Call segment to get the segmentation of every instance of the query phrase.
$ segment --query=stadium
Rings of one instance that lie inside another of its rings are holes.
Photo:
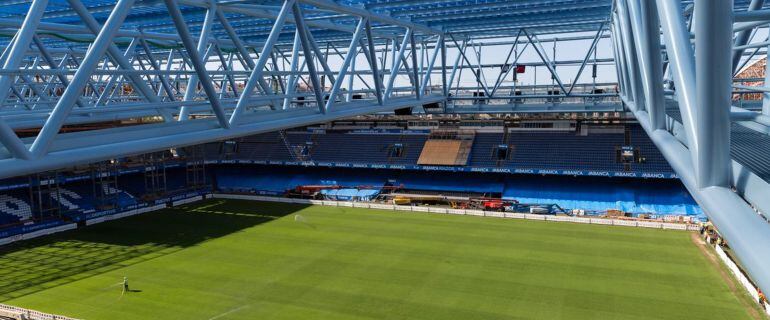
[[[770,319],[770,199],[770,75],[768,62],[770,10],[759,0],[0,0],[0,237],[0,320],[140,319]]]

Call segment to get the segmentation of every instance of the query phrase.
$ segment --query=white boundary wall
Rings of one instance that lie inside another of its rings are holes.
[[[126,217],[144,213],[148,212],[155,211],[166,208],[166,204],[158,204],[160,205],[151,206],[122,212],[97,218],[91,219],[86,221],[86,225],[92,225],[100,223],[107,221],[114,220]]]
[[[0,304],[0,316],[9,317],[16,319],[25,320],[76,320],[78,319],[68,317],[50,314],[8,305]]]
[[[27,240],[50,234],[76,229],[78,224],[74,223],[71,223],[50,228],[38,230],[36,231],[24,234],[20,234],[0,239],[0,246],[23,240]],[[162,209],[168,207],[165,203],[126,211],[91,219],[85,221],[86,226],[88,226],[108,221]],[[203,199],[203,196],[196,196],[190,198],[179,200],[173,202],[173,206],[199,201]]]
[[[305,204],[346,207],[367,208],[373,209],[435,213],[446,214],[467,215],[491,217],[550,221],[608,225],[638,227],[649,228],[675,230],[687,230],[694,231],[700,229],[697,225],[687,224],[645,221],[635,221],[611,219],[582,217],[559,216],[503,212],[497,212],[477,210],[454,209],[424,206],[393,205],[362,202],[355,202],[299,199],[251,195],[227,194],[220,194],[216,193],[209,196],[212,198],[249,200],[275,202]]]
[[[714,245],[714,248],[718,256],[727,267],[730,271],[749,294],[756,303],[759,299],[759,292],[750,280],[742,273],[737,265],[724,251],[719,245]],[[765,311],[770,316],[770,306],[767,303],[763,306]]]
[[[190,203],[199,201],[203,199],[203,196],[194,196],[194,197],[183,199],[175,201],[172,202],[172,206],[176,206]]]
[[[39,230],[24,234],[20,234],[5,238],[0,239],[0,246],[3,245],[18,241],[31,239],[46,235],[65,231],[74,229],[78,228],[76,223],[70,223],[50,228],[44,229]]]

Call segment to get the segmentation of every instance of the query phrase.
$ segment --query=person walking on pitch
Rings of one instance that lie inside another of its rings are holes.
[[[125,294],[127,292],[129,292],[129,287],[127,277],[124,277],[123,280],[123,289],[122,293]]]

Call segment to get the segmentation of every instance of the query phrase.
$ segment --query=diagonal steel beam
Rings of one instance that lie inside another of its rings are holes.
[[[214,1],[210,1],[210,5],[205,15],[203,25],[201,29],[197,44],[195,48],[195,53],[201,57],[202,64],[205,68],[205,64],[208,60],[208,54],[207,50],[210,50],[209,43],[209,38],[212,32],[212,28],[217,9],[216,2]],[[199,77],[196,73],[189,78],[183,99],[183,101],[189,101],[195,98],[199,81]],[[186,121],[189,117],[189,110],[186,106],[182,106],[178,116],[178,121]],[[184,44],[184,36],[180,34],[180,35]],[[175,13],[171,13],[173,19]],[[200,78],[203,81],[207,81],[203,78]]]
[[[366,22],[366,18],[361,18],[357,26],[347,51],[347,55],[344,60],[337,77],[337,81],[335,81],[331,90],[328,101],[326,103],[324,113],[329,112],[334,104],[336,99],[336,96],[347,73],[352,61],[356,58],[358,52],[357,47],[359,40],[363,33]],[[348,89],[352,92],[352,87]]]
[[[444,36],[440,34],[434,46],[434,50],[431,56],[426,70],[423,72],[424,74],[422,81],[420,85],[419,92],[422,93],[424,92],[432,72],[437,58],[442,49],[442,44],[444,41]]]
[[[299,55],[300,41],[299,28],[295,32],[292,50],[292,55],[290,65],[290,72],[291,72],[287,81],[287,89],[285,94],[287,95],[284,99],[282,109],[288,109],[291,104],[292,99],[291,96],[295,91],[295,88],[297,83],[297,79],[299,76],[300,68],[298,67],[299,63]]]
[[[223,107],[219,100],[210,78],[206,72],[205,65],[198,52],[191,35],[180,10],[175,0],[164,0],[166,5],[179,33],[180,37],[193,65],[193,67],[206,94],[219,123],[222,128],[229,128],[230,124],[225,115]],[[189,91],[191,88],[187,88]],[[180,119],[182,118],[180,114]]]
[[[386,101],[390,98],[398,72],[400,68],[400,64],[402,59],[398,57],[403,57],[404,51],[407,46],[407,42],[411,37],[412,31],[411,29],[407,29],[402,41],[401,45],[398,49],[398,53],[393,56],[393,61],[392,63],[390,76],[383,96],[383,100]],[[396,49],[394,41],[393,49]]]
[[[482,88],[487,96],[490,96],[490,92],[484,82],[480,77],[480,72],[477,72],[473,65],[467,57],[465,53],[465,49],[467,49],[467,39],[465,44],[463,46],[464,49],[459,51],[460,55],[471,70],[477,82],[481,84]],[[460,46],[454,38],[455,37],[450,33],[450,38],[455,45],[459,48]],[[462,67],[461,70],[462,73]]]
[[[316,101],[319,110],[322,114],[326,112],[324,106],[322,89],[320,82],[312,55],[312,51],[308,35],[309,31],[305,23],[300,6],[296,3],[293,3],[292,12],[297,28],[299,31],[300,40],[304,55],[304,59],[309,71],[309,76],[311,80]]]
[[[602,22],[594,38],[589,47],[589,49],[585,56],[573,81],[570,86],[568,91],[565,94],[569,96],[573,90],[589,59],[591,55],[596,49],[596,47],[604,31],[604,27],[605,23]],[[618,0],[621,1],[623,0]]]
[[[372,72],[378,104],[383,105],[382,80],[376,59],[376,56],[374,44],[374,40],[372,34],[372,30],[371,23],[368,19],[366,22],[366,34],[370,59],[369,62]],[[388,52],[386,47],[384,52]]]
[[[550,60],[542,47],[542,45],[538,39],[536,35],[530,34],[526,29],[522,29],[525,35],[532,44],[533,47],[538,55],[545,64],[551,75],[552,75],[563,92],[567,92],[555,69],[554,70],[554,65]]]
[[[48,3],[48,0],[34,0],[29,9],[22,25],[16,35],[12,44],[7,51],[6,58],[3,65],[3,69],[17,69],[25,56],[34,37],[42,16]],[[15,78],[13,75],[0,75],[0,101],[5,101],[9,93],[9,89]]]
[[[416,48],[415,37],[413,32],[410,37],[412,65],[412,83],[414,87],[416,97],[419,101],[421,95],[420,90],[420,81],[418,71],[417,59]]]
[[[146,40],[143,37],[139,37],[140,44],[145,52],[150,62],[153,69],[157,71],[161,70],[160,66],[157,60],[153,57],[153,53]],[[161,88],[165,91],[167,96],[170,101],[175,101],[174,93],[166,75],[161,74],[157,76],[161,84]],[[173,61],[170,57],[168,61]]]
[[[262,83],[265,90],[269,89],[262,78],[264,68],[270,55],[271,49],[277,40],[279,36],[290,10],[295,3],[295,0],[287,0],[284,3],[278,16],[264,45],[257,61],[252,68],[251,73],[238,101],[237,105],[232,114],[229,120],[231,125],[237,125],[241,114],[244,112],[253,91],[258,84]]]
[[[92,73],[110,46],[114,46],[113,42],[113,37],[119,29],[129,12],[135,0],[118,0],[117,4],[89,49],[80,66],[73,77],[70,84],[65,90],[32,145],[30,151],[34,157],[40,157],[46,154],[56,136],[90,78]]]
[[[95,35],[99,33],[100,28],[99,24],[93,16],[83,4],[80,0],[66,0],[70,6],[78,15],[82,20],[88,29]],[[139,92],[150,102],[160,102],[160,100],[154,92],[140,76],[135,74],[129,74],[128,77]],[[113,42],[108,45],[107,51],[112,59],[118,65],[125,70],[133,70],[133,67],[129,61],[123,55],[119,49]],[[163,116],[165,121],[171,121],[172,117],[170,113],[166,112],[165,110],[159,109],[159,113]]]
[[[745,45],[749,40],[749,36],[751,35],[753,28],[749,29],[738,32],[735,36],[734,46],[736,47]],[[732,72],[734,75],[737,71],[736,69],[739,64],[742,57],[744,50],[740,49],[732,52]],[[747,10],[748,12],[757,10],[761,9],[764,3],[764,0],[752,0],[749,4]]]

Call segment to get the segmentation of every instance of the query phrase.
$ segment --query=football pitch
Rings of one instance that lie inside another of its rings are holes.
[[[744,297],[728,286],[717,269],[696,247],[689,232],[464,216],[212,199],[202,202],[140,215],[0,248],[0,302],[81,319],[575,319],[754,319]],[[122,293],[123,276],[128,278],[130,292]]]

